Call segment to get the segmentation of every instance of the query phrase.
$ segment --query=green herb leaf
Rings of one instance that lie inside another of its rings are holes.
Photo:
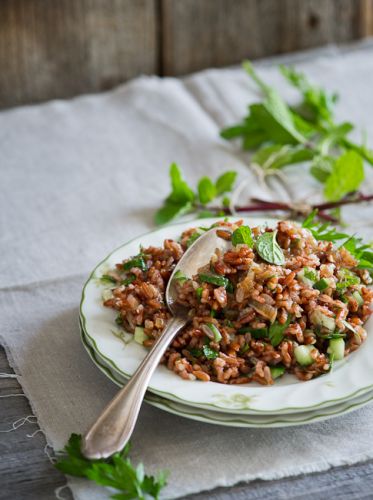
[[[340,199],[345,195],[358,189],[361,183],[364,179],[364,171],[362,157],[353,151],[348,151],[336,160],[331,173],[326,182],[324,192],[326,198],[331,201],[335,201]]]
[[[198,287],[196,290],[197,299],[200,301],[201,301],[203,289],[203,287]]]
[[[113,277],[109,275],[105,274],[101,276],[100,281],[104,284],[117,284],[117,280]]]
[[[187,248],[189,248],[201,235],[201,234],[197,229],[188,239],[186,243]]]
[[[225,277],[219,275],[211,274],[205,274],[203,273],[198,275],[201,282],[204,282],[216,285],[217,286],[226,288],[228,292],[233,292],[233,286],[229,279]]]
[[[317,212],[315,209],[305,220],[302,225],[302,227],[310,230],[315,239],[329,241],[335,243],[340,240],[346,240],[340,245],[347,249],[358,262],[358,268],[366,269],[371,273],[373,273],[373,249],[371,245],[363,244],[361,238],[344,233],[339,232],[328,223],[322,223],[314,220]]]
[[[341,292],[343,293],[348,287],[359,284],[360,282],[360,278],[354,273],[348,269],[347,268],[343,268],[338,271],[338,274],[340,278],[340,279],[336,284],[336,289]]]
[[[357,153],[365,160],[371,165],[373,165],[373,150],[369,149],[364,145],[358,145],[346,139],[343,141],[343,145],[347,148],[356,152]]]
[[[319,148],[322,154],[325,155],[329,154],[329,150],[335,145],[342,142],[345,138],[354,128],[352,124],[348,122],[344,122],[337,125],[333,124],[330,126],[324,129],[324,134],[319,143]]]
[[[176,163],[172,163],[170,167],[169,173],[171,181],[171,186],[172,190],[171,193],[167,199],[168,202],[175,204],[179,204],[183,205],[194,200],[195,196],[193,191],[188,185],[182,177],[181,171]]]
[[[212,360],[216,359],[218,357],[219,353],[213,349],[208,345],[204,345],[202,349],[204,355],[207,359]]]
[[[328,223],[323,223],[315,221],[317,210],[313,210],[307,218],[303,221],[302,227],[310,230],[315,239],[321,241],[330,241],[335,242],[338,240],[345,239],[349,238],[349,235],[339,232]]]
[[[225,213],[224,212],[214,213],[213,211],[207,210],[203,210],[198,213],[198,218],[202,218],[200,219],[206,218],[210,218],[218,216],[225,215]]]
[[[133,258],[125,262],[124,262],[122,266],[124,271],[128,271],[132,269],[133,268],[138,268],[142,270],[143,271],[147,271],[147,266],[145,261],[141,255],[138,256]]]
[[[233,171],[228,171],[226,172],[220,176],[218,178],[215,185],[217,195],[221,195],[232,190],[234,184],[237,176],[237,172]]]
[[[183,284],[188,280],[187,276],[180,270],[178,270],[174,275],[174,279],[182,285]]]
[[[314,282],[316,282],[318,279],[318,274],[316,270],[306,267],[304,269],[304,277]]]
[[[251,327],[243,327],[238,330],[239,335],[240,334],[249,333],[251,334],[253,338],[257,339],[266,338],[268,337],[268,328],[259,328],[255,329]]]
[[[322,278],[314,284],[314,288],[320,291],[322,291],[328,288],[329,286],[329,284],[327,280],[323,278]]]
[[[121,453],[116,453],[107,459],[89,460],[84,457],[81,452],[81,436],[76,434],[72,434],[64,450],[65,456],[58,461],[55,466],[62,472],[72,476],[85,477],[95,482],[100,485],[111,488],[118,491],[111,497],[120,500],[129,499],[145,499],[148,495],[158,500],[160,491],[166,484],[166,474],[161,472],[157,477],[145,475],[143,466],[141,463],[135,468],[128,457],[129,449],[128,444]]]
[[[294,68],[281,65],[280,70],[287,80],[291,84],[301,92],[304,100],[301,108],[308,119],[315,122],[325,121],[330,122],[332,118],[334,106],[338,99],[337,93],[328,94],[321,88],[315,85],[311,85],[303,73],[297,72]]]
[[[247,343],[245,343],[241,348],[239,352],[241,353],[239,354],[243,354],[247,352],[250,348],[249,344]]]
[[[233,232],[232,237],[232,243],[235,247],[239,244],[245,244],[250,247],[253,247],[253,239],[251,230],[249,226],[240,226]]]
[[[202,177],[199,182],[198,185],[198,193],[200,202],[205,205],[214,199],[217,193],[216,194],[216,189],[214,184],[210,178],[208,177]]]
[[[155,217],[155,223],[158,225],[164,224],[179,216],[183,215],[191,210],[195,196],[193,190],[188,185],[182,177],[180,169],[176,163],[171,164],[169,173],[171,184],[171,193],[165,201],[163,207],[156,212]]]
[[[332,172],[335,161],[335,159],[329,156],[316,156],[311,163],[310,172],[320,183],[325,183]]]
[[[290,142],[293,140],[300,143],[305,142],[305,138],[299,132],[294,125],[292,114],[289,108],[285,102],[275,89],[267,85],[259,78],[252,65],[249,61],[244,61],[243,67],[251,78],[256,82],[266,96],[266,98],[263,103],[265,109],[272,120],[270,128],[274,128],[282,129],[282,135],[287,134],[290,139],[286,142]],[[263,122],[261,124],[266,131],[269,124],[268,118]]]
[[[126,278],[122,280],[121,280],[120,284],[126,286],[134,282],[136,278],[136,277],[133,273]]]
[[[203,354],[203,350],[201,349],[195,348],[191,348],[193,349],[189,349],[189,351],[191,354],[193,356],[197,358],[201,357]]]
[[[290,324],[291,320],[291,316],[289,315],[285,323],[281,324],[277,321],[274,322],[269,328],[269,336],[271,344],[275,347],[280,344],[284,337],[285,332],[288,327]]]
[[[297,146],[277,144],[279,145],[267,145],[258,150],[252,157],[252,163],[259,165],[265,170],[279,169],[287,165],[299,163],[312,159],[316,153],[312,149],[302,146],[297,145]]]
[[[166,223],[189,212],[192,208],[192,203],[188,201],[180,203],[175,203],[168,201],[166,201],[163,207],[156,212],[154,220],[156,225],[161,225]]]
[[[272,264],[279,265],[283,265],[285,262],[285,257],[282,249],[278,244],[276,239],[277,231],[270,232],[266,232],[259,236],[256,242],[256,248],[258,253],[263,260]]]

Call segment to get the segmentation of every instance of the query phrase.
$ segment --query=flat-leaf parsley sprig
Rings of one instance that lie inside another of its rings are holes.
[[[361,238],[354,235],[350,235],[339,231],[328,223],[323,223],[315,220],[317,213],[315,209],[303,222],[302,226],[310,231],[315,239],[322,241],[329,241],[335,243],[337,243],[345,248],[354,256],[358,263],[358,268],[367,270],[372,276],[373,272],[373,246],[370,244],[364,244]]]
[[[249,105],[249,112],[242,122],[222,130],[220,135],[227,140],[241,139],[243,149],[252,152],[250,162],[265,175],[276,173],[287,165],[305,163],[309,166],[311,175],[323,185],[323,193],[326,200],[337,201],[343,198],[349,193],[357,191],[364,179],[364,160],[373,166],[373,152],[364,144],[356,144],[348,136],[355,127],[351,122],[336,123],[334,116],[334,107],[338,99],[336,94],[329,94],[323,89],[310,83],[303,74],[290,67],[280,66],[280,70],[288,82],[300,92],[301,100],[297,106],[291,106],[286,103],[277,90],[265,83],[258,75],[249,61],[244,61],[243,68],[263,93],[263,101]]]
[[[149,476],[145,474],[143,464],[139,463],[136,468],[128,457],[130,446],[126,446],[123,451],[117,453],[106,459],[91,460],[84,457],[81,451],[81,436],[73,433],[64,449],[64,454],[55,465],[57,469],[64,473],[72,476],[88,478],[100,485],[112,488],[117,491],[110,497],[116,500],[124,500],[137,499],[144,500],[150,497],[158,499],[160,492],[165,485],[167,476],[164,472],[160,472],[157,476]]]

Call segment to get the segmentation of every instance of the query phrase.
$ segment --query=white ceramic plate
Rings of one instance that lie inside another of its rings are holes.
[[[358,409],[373,401],[373,391],[370,391],[362,396],[324,408],[291,414],[249,415],[239,414],[241,415],[220,412],[201,408],[194,408],[190,406],[175,402],[147,392],[145,397],[145,401],[158,408],[182,417],[207,423],[232,427],[245,427],[250,428],[273,427],[283,427],[303,425],[318,422],[346,414]],[[119,386],[125,385],[127,379],[114,371],[108,363],[97,354],[85,336],[83,330],[81,329],[83,344],[95,365],[108,377]]]
[[[291,375],[285,375],[272,386],[266,387],[253,383],[238,386],[221,384],[212,382],[185,381],[163,366],[159,366],[152,378],[149,389],[153,393],[166,399],[192,406],[216,411],[241,414],[294,413],[329,406],[364,394],[373,389],[373,334],[368,334],[372,327],[372,321],[367,325],[368,338],[361,348],[340,362],[336,363],[333,372],[303,383]],[[125,344],[119,336],[124,333],[115,325],[115,311],[102,306],[102,293],[104,288],[99,279],[110,268],[124,259],[138,253],[140,245],[162,245],[165,238],[177,239],[184,229],[201,225],[208,226],[218,219],[204,219],[167,226],[141,236],[116,249],[95,268],[83,289],[80,313],[83,330],[95,350],[117,373],[126,378],[132,375],[146,353],[146,349],[132,341]],[[277,221],[251,218],[244,218],[245,223],[252,226],[263,224],[275,225]]]

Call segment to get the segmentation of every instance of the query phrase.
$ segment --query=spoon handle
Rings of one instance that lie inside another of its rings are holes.
[[[166,328],[128,382],[105,408],[97,420],[83,438],[82,453],[88,458],[92,459],[105,458],[123,449],[129,440],[134,429],[145,393],[147,389],[150,379],[172,339],[187,322],[186,318],[179,316],[174,316],[169,322]]]

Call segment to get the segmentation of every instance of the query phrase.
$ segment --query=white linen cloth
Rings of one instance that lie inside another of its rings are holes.
[[[251,193],[256,196],[295,200],[319,189],[304,167],[287,168],[288,193],[279,183],[271,182],[274,192],[260,187],[238,147],[219,138],[220,127],[236,122],[245,113],[247,104],[258,98],[254,87],[240,69],[205,70],[182,81],[170,78],[142,77],[107,93],[0,112],[1,183],[0,240],[0,334],[14,368],[48,441],[56,450],[61,449],[72,432],[82,433],[118,389],[91,363],[80,341],[78,323],[78,306],[82,286],[92,268],[111,250],[131,238],[153,228],[152,216],[169,191],[168,168],[172,161],[178,162],[192,184],[203,174],[215,176],[227,169],[237,169],[241,179],[251,175]],[[170,470],[169,485],[163,494],[170,498],[256,478],[270,479],[320,470],[373,457],[373,405],[327,422],[289,429],[230,429],[194,422],[168,414],[144,404],[133,439],[132,459],[143,461],[148,471]],[[333,48],[289,57],[311,77],[341,95],[337,116],[342,120],[351,120],[366,129],[371,145],[373,141],[373,43],[367,42],[343,51]],[[372,208],[359,206],[345,210],[348,220],[371,240],[373,234]],[[291,99],[296,96],[279,75],[276,66],[278,58],[258,65],[261,75]],[[71,480],[74,497],[82,500],[106,497],[104,490],[81,480]],[[373,190],[372,169],[367,165],[366,193]]]

